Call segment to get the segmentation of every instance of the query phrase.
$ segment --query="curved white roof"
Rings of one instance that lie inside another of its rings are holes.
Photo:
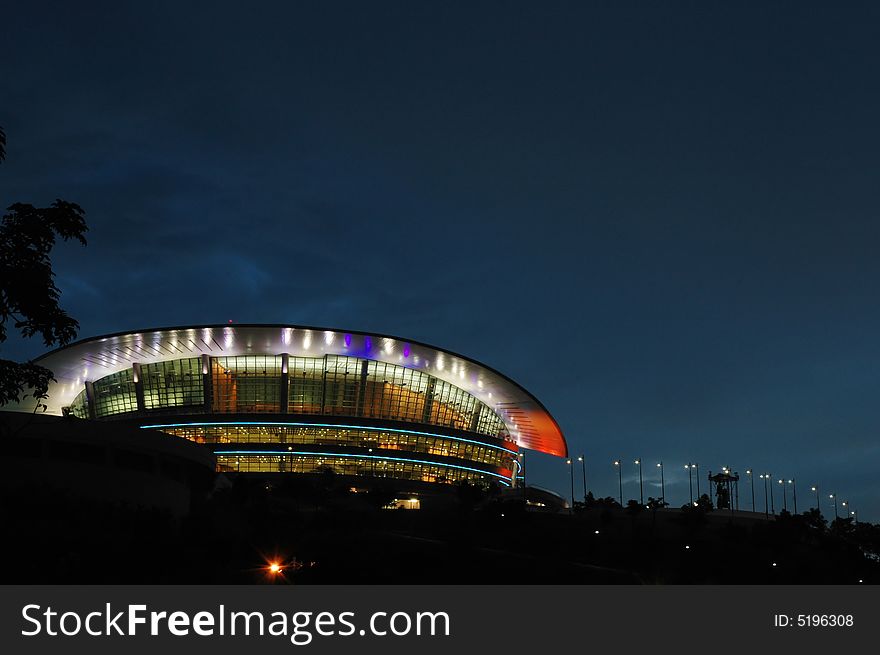
[[[567,456],[567,445],[558,424],[538,400],[514,381],[493,369],[466,357],[425,344],[395,337],[332,329],[283,325],[230,324],[187,327],[160,328],[115,334],[82,340],[44,355],[36,361],[53,371],[58,382],[50,386],[47,412],[60,415],[62,407],[69,405],[88,379],[92,381],[129,367],[135,362],[145,364],[159,361],[204,355],[223,356],[289,353],[294,356],[320,357],[326,354],[360,357],[422,370],[469,392],[495,410],[505,422],[513,439],[522,447],[560,456]]]

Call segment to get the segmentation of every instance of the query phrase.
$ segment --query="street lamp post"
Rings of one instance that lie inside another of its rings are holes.
[[[614,466],[618,468],[619,486],[619,498],[621,507],[623,507],[623,502],[622,479],[622,469],[621,462],[619,459],[614,461]]]
[[[785,482],[783,479],[779,479],[779,484],[782,485],[783,491],[783,511],[787,513],[787,492]]]
[[[833,500],[834,501],[835,519],[839,519],[838,510],[837,499],[836,494],[829,494],[829,498]]]
[[[820,505],[820,498],[818,485],[814,485],[812,486],[811,487],[811,491],[815,492],[816,496],[816,507],[817,511],[821,514]]]
[[[772,482],[772,473],[767,473],[769,474],[765,474],[771,482],[769,486],[770,494],[770,510],[771,514],[775,515],[775,511],[773,491]]]
[[[684,466],[688,470],[689,480],[689,487],[690,503],[692,506],[694,502],[693,497],[693,482],[692,469],[692,465],[693,464],[689,463]]]
[[[640,504],[644,505],[643,486],[643,481],[641,459],[637,459],[633,462],[638,466],[639,474],[640,496]]]
[[[751,491],[751,500],[752,512],[755,513],[755,503],[754,484],[753,477],[751,469],[747,469],[745,473],[749,476]]]
[[[698,501],[701,497],[700,486],[699,467],[699,463],[694,463],[692,466],[694,467],[697,486],[697,493]]]
[[[793,507],[794,513],[796,516],[798,512],[797,509],[796,483],[795,478],[792,478],[787,481],[792,486],[793,498]]]
[[[739,495],[738,484],[739,478],[738,473],[734,472],[735,481],[734,479],[735,502],[736,500],[735,506],[737,511],[740,511],[739,504]]]
[[[522,474],[522,487],[524,508],[526,507],[527,503],[526,478],[525,463],[525,452],[523,451],[519,453],[519,458],[521,459],[520,470]]]
[[[661,501],[665,506],[665,486],[664,469],[662,460],[656,465],[660,469],[661,483]]]
[[[583,486],[584,492],[584,502],[586,507],[588,493],[587,488],[587,482],[585,462],[585,457],[586,456],[582,455],[578,457],[578,461],[580,461],[582,465]]]
[[[573,515],[574,509],[574,479],[573,464],[571,458],[567,459],[567,463],[569,467],[570,474],[571,490],[571,511]]]
[[[764,484],[765,511],[765,517],[769,518],[768,495],[768,478],[767,474],[760,474],[759,477],[763,480]]]

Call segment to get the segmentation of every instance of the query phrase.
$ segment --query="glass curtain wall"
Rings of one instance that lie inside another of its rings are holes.
[[[463,389],[421,371],[387,363],[353,357],[327,355],[319,358],[288,357],[287,414],[357,417],[433,425],[500,438],[510,438],[504,422],[491,408]],[[213,413],[227,414],[282,413],[282,355],[249,355],[210,358],[210,406]],[[141,365],[145,410],[202,406],[205,402],[201,358],[188,358]],[[95,381],[96,416],[101,417],[137,411],[137,401],[131,368]],[[75,415],[89,415],[85,397],[77,397],[70,408]]]

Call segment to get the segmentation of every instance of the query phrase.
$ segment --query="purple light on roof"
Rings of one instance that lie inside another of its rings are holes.
[[[372,347],[372,341],[371,337],[367,336],[364,341],[365,345],[365,349],[366,351],[370,351]]]
[[[408,358],[410,355],[410,344],[406,343],[408,344],[405,344],[403,350],[403,354],[404,358]]]
[[[344,339],[345,347],[348,348],[350,347],[352,339],[352,335],[347,333],[344,335]]]

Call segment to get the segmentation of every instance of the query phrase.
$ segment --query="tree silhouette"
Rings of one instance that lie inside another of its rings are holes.
[[[815,508],[811,508],[810,510],[806,511],[802,514],[804,522],[811,528],[820,532],[822,532],[826,529],[827,523],[819,510]]]
[[[82,208],[75,204],[58,199],[51,206],[40,208],[26,203],[15,203],[8,207],[0,222],[0,344],[7,340],[7,323],[12,320],[14,328],[25,338],[41,335],[46,346],[65,345],[77,336],[78,323],[59,306],[60,291],[55,284],[50,255],[58,237],[66,241],[74,238],[85,246],[86,242],[84,235],[87,229]],[[20,402],[30,395],[36,400],[35,411],[41,406],[40,401],[46,397],[49,383],[54,380],[51,371],[32,362],[20,363],[0,358],[0,406],[13,402]],[[0,162],[5,160],[6,134],[0,127]]]
[[[697,501],[697,507],[703,511],[708,512],[712,511],[714,508],[713,504],[710,498],[707,494],[702,494]]]
[[[831,523],[830,528],[832,532],[839,536],[851,536],[854,532],[854,521],[852,517],[838,517]]]

